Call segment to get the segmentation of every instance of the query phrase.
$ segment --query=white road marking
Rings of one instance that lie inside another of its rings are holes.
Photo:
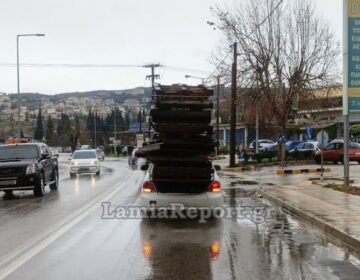
[[[58,223],[43,233],[33,238],[24,245],[16,249],[5,257],[0,263],[0,280],[4,279],[13,272],[33,257],[52,243],[61,236],[72,228],[92,212],[99,208],[101,202],[108,201],[115,195],[122,190],[122,187],[127,184],[129,180],[133,177],[134,173],[131,174],[124,183],[123,182],[114,186],[113,190],[108,192],[100,198],[95,198],[71,214],[67,216]]]

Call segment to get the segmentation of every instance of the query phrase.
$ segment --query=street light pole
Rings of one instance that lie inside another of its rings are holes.
[[[20,113],[21,100],[20,95],[20,82],[19,65],[19,35],[17,35],[17,97],[18,117],[18,139],[22,138],[21,137],[21,130]]]
[[[220,116],[220,76],[217,76],[217,92],[216,103],[217,103],[216,110],[216,127],[217,135],[216,133],[217,143],[217,149],[219,149],[220,133],[219,128]]]
[[[205,78],[198,77],[189,75],[185,75],[186,80],[188,78],[200,79],[202,81],[202,85],[205,85]]]
[[[117,143],[117,122],[116,120],[117,116],[116,112],[117,114],[117,109],[115,105],[114,114],[114,152],[116,155]]]
[[[230,126],[230,151],[229,164],[230,168],[235,166],[235,160],[236,138],[236,114],[237,82],[237,43],[236,41],[233,45],[233,51],[234,55],[232,67],[232,74],[231,95],[231,105]]]
[[[97,146],[97,127],[96,120],[97,116],[97,112],[95,109],[94,120],[94,147],[96,150]]]
[[[20,88],[20,79],[19,60],[19,38],[22,37],[28,37],[32,36],[41,37],[46,35],[44,34],[18,34],[16,38],[17,52],[17,97],[18,117],[18,139],[22,138],[21,137],[21,132],[20,109],[21,105]]]

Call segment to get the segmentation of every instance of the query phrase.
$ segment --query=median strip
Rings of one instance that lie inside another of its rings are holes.
[[[324,169],[318,168],[306,168],[302,169],[280,169],[276,170],[276,174],[279,175],[294,175],[312,173],[320,173],[321,171],[326,172],[331,172],[331,169],[329,168],[322,168]]]
[[[249,165],[249,166],[231,167],[222,168],[222,171],[230,171],[234,172],[251,171],[255,171],[256,169],[257,168],[253,165]]]

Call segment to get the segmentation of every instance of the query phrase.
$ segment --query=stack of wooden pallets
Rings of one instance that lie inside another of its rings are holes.
[[[211,119],[213,103],[212,102],[213,91],[203,86],[172,85],[168,86],[158,85],[155,88],[152,98],[152,108],[150,113],[151,119],[151,125],[158,134],[157,138],[143,145],[139,150],[137,154],[155,163],[155,170],[154,175],[158,181],[172,181],[177,180],[193,182],[195,180],[208,182],[211,178],[211,164],[208,160],[214,155],[215,149],[213,138],[213,128],[211,125]]]

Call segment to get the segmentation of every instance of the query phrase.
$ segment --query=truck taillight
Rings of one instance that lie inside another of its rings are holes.
[[[154,183],[150,182],[146,181],[148,182],[144,182],[143,184],[142,191],[145,192],[149,193],[154,192],[156,192],[156,187]]]
[[[211,192],[220,192],[221,190],[221,186],[220,182],[216,181],[212,181],[209,185],[208,191]]]

